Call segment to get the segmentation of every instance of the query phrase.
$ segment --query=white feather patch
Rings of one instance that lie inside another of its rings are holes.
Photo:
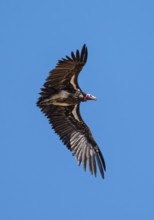
[[[77,87],[75,83],[75,74],[74,74],[71,79],[70,82],[73,86],[75,90],[76,88],[77,90]]]
[[[77,121],[81,121],[80,120],[77,113],[77,105],[75,105],[73,110],[72,113],[74,117]]]

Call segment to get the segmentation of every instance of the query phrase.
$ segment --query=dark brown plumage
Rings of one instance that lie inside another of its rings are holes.
[[[68,148],[76,157],[78,161],[78,164],[82,163],[86,171],[86,164],[88,160],[88,162],[91,173],[96,176],[97,170],[97,165],[98,165],[101,175],[104,179],[104,172],[106,168],[104,159],[101,152],[92,135],[90,130],[81,117],[79,107],[80,107],[80,103],[89,100],[97,100],[94,96],[84,93],[80,88],[78,84],[78,76],[86,62],[88,53],[86,45],[84,45],[81,51],[81,53],[77,50],[75,55],[72,51],[71,53],[71,57],[66,56],[66,58],[59,61],[55,69],[51,71],[44,85],[40,94],[40,97],[36,105],[41,108],[41,110],[47,117],[52,127],[59,136],[62,141]]]

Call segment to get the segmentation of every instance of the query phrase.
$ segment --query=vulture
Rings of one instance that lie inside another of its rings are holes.
[[[71,52],[71,56],[67,56],[63,59],[59,60],[55,68],[49,72],[49,75],[44,84],[42,90],[41,88],[40,96],[37,102],[37,105],[48,119],[50,124],[61,140],[67,147],[77,159],[79,166],[82,162],[85,172],[87,163],[90,171],[92,175],[96,176],[98,167],[102,177],[104,178],[104,172],[106,168],[105,162],[102,154],[97,144],[94,139],[90,130],[82,118],[80,112],[80,103],[85,102],[89,100],[96,100],[96,97],[88,93],[84,93],[80,88],[78,84],[78,76],[83,67],[86,63],[88,55],[88,51],[86,45],[84,44],[81,51],[77,50],[76,49],[76,53]]]

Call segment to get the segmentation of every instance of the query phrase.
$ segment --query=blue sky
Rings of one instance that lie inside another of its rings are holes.
[[[0,36],[1,84],[0,88],[1,100],[0,114],[1,118],[0,129],[1,133],[0,144],[0,208],[0,220],[29,220],[70,219],[77,220],[94,219],[101,220],[154,219],[154,95],[154,12],[154,2],[149,0],[145,1],[140,0],[94,1],[74,1],[70,0],[60,1],[37,1],[1,0],[0,5]],[[99,175],[95,178],[88,172],[84,172],[82,167],[78,167],[75,159],[62,143],[50,127],[47,120],[35,105],[40,89],[49,72],[55,65],[58,59],[70,54],[72,50],[80,49],[85,42],[88,46],[89,52],[88,61],[79,78],[80,87],[85,91],[97,96],[98,101],[83,103],[81,109],[82,116],[91,129],[92,133],[101,149],[106,160],[107,170],[103,181]]]

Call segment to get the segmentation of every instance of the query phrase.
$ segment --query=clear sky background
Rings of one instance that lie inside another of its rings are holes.
[[[22,1],[1,0],[0,5],[0,76],[1,80],[0,97],[1,106],[0,111],[0,201],[0,220],[56,220],[60,219],[75,220],[95,219],[100,220],[128,220],[132,219],[149,220],[154,220],[154,1],[146,0],[116,0],[76,1],[70,0]],[[35,105],[40,90],[50,70],[55,67],[57,60],[69,54],[73,50],[80,49],[85,42],[88,46],[89,52],[88,61],[79,78],[80,87],[86,92],[91,93],[98,98],[97,102],[82,103],[81,113],[85,121],[89,126],[96,140],[102,151],[106,161],[107,169],[104,180],[98,175],[96,179],[87,170],[86,174],[82,167],[78,167],[75,159],[63,144],[59,141],[58,137],[50,127],[47,120]]]

